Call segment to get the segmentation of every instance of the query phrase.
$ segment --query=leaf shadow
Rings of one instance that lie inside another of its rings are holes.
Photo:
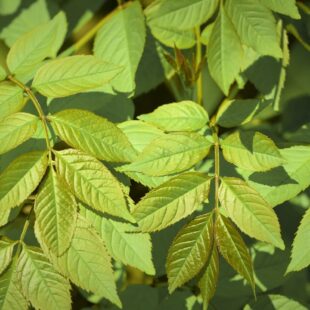
[[[254,182],[257,183],[269,186],[278,186],[286,184],[298,184],[298,182],[290,177],[286,171],[283,167],[280,166],[265,172],[254,172],[254,173],[250,175],[249,180]]]

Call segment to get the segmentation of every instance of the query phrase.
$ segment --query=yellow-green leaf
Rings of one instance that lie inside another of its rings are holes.
[[[50,170],[49,174],[42,187],[36,199],[34,209],[36,216],[36,223],[43,241],[50,250],[52,252],[59,257],[69,246],[76,226],[77,212],[77,205],[74,197],[70,190],[62,179],[58,176],[54,170]]]
[[[100,211],[109,213],[109,214],[123,218],[130,221],[135,221],[127,208],[127,204],[121,185],[108,169],[100,162],[94,158],[78,150],[69,149],[67,150],[55,152],[57,169],[58,169],[60,175],[62,176],[76,196],[82,201],[93,208]]]
[[[218,247],[221,254],[230,265],[241,275],[249,282],[252,287],[253,291],[255,286],[253,272],[253,268],[251,258],[248,250],[242,238],[236,229],[230,221],[230,220],[219,214],[216,223],[215,227],[216,241]]]
[[[96,115],[91,112],[83,110],[64,110],[50,117],[49,118],[56,133],[61,139],[71,146],[88,153],[100,159],[113,162],[125,162],[132,161],[136,156],[136,152],[125,135],[116,125],[104,118]]]
[[[23,245],[23,249],[19,257],[17,267],[18,280],[23,293],[35,308],[49,310],[62,309],[64,310],[71,309],[70,283],[55,270],[52,265],[39,248]]]
[[[21,144],[32,137],[36,131],[39,118],[31,114],[20,112],[13,114],[8,116],[0,122],[0,155],[7,152]]]
[[[0,274],[4,271],[11,262],[12,258],[13,251],[16,244],[17,243],[13,241],[6,238],[4,238],[0,240]]]
[[[0,176],[0,210],[9,210],[21,204],[36,188],[40,182],[46,170],[48,163],[46,152],[30,152],[22,155],[13,161],[3,172]]]
[[[156,126],[163,130],[172,132],[175,131],[197,131],[205,126],[209,119],[206,110],[196,103],[192,101],[181,101],[181,102],[166,104],[159,107],[151,113],[139,115],[138,118],[139,119]]]
[[[220,143],[223,150],[224,158],[229,162],[241,168],[252,171],[266,171],[278,166],[279,166],[285,162],[274,142],[267,136],[259,132],[253,132],[249,131],[245,132],[237,131],[224,138]]]
[[[222,180],[219,192],[219,197],[221,204],[226,210],[229,216],[241,230],[250,236],[262,241],[268,242],[281,249],[286,248],[281,237],[279,221],[275,212],[272,208],[261,196],[257,191],[249,186],[242,179],[224,177]]]
[[[0,120],[12,114],[20,111],[23,107],[25,102],[23,96],[23,90],[19,87],[8,82],[2,82],[0,85]]]
[[[166,264],[168,279],[168,287],[170,294],[177,288],[181,286],[195,276],[202,268],[207,261],[212,248],[213,236],[213,216],[211,212],[197,217],[190,222],[180,230],[168,251],[167,264]]]
[[[194,165],[203,159],[209,152],[211,146],[211,142],[201,135],[194,133],[180,133],[176,134],[167,134],[157,138],[142,151],[132,163],[118,168],[118,170],[122,172],[126,171],[131,172],[140,172],[152,176],[161,176],[181,172],[192,167]]]
[[[138,224],[142,231],[147,232],[155,231],[163,229],[170,225],[171,225],[194,212],[208,196],[211,178],[204,174],[195,172],[186,172],[175,177],[147,193],[134,208],[133,215],[138,222]]]
[[[108,83],[121,71],[121,67],[105,62],[104,62],[91,55],[77,55],[57,59],[49,62],[42,66],[36,73],[32,85],[38,92],[47,97],[53,98],[69,96],[75,94],[98,88]]]

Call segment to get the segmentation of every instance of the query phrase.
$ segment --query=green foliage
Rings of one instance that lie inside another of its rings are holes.
[[[307,268],[310,264],[309,239],[310,131],[307,30],[309,10],[305,2],[290,0],[168,0],[104,1],[0,0],[0,309],[111,309],[141,310],[252,309],[306,309],[309,302],[306,292]]]

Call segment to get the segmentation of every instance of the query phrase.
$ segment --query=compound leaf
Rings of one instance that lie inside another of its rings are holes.
[[[48,176],[41,189],[36,199],[34,209],[36,216],[36,221],[37,227],[40,231],[41,238],[51,252],[60,257],[69,246],[76,226],[77,212],[77,205],[74,197],[67,186],[62,179],[58,176],[54,170],[50,170]]]
[[[248,250],[242,238],[236,229],[233,225],[230,220],[219,214],[217,218],[215,226],[216,242],[219,250],[221,254],[230,265],[251,284],[253,291],[255,283],[254,284],[253,268],[251,258]]]
[[[213,28],[208,45],[207,53],[208,59],[208,63],[211,75],[227,96],[231,85],[240,72],[242,60],[243,51],[240,39],[231,20],[228,16],[223,5],[221,7],[220,13],[218,15]]]
[[[180,230],[168,251],[167,264],[168,286],[170,294],[176,289],[194,277],[202,268],[207,261],[212,249],[213,235],[213,216],[211,212],[197,217],[190,222]]]
[[[208,115],[205,109],[196,103],[192,101],[181,101],[181,102],[166,104],[159,107],[151,113],[147,114],[143,114],[138,117],[139,119],[156,126],[163,130],[168,131],[195,131],[200,129],[204,127],[208,121]]]
[[[222,180],[219,192],[219,197],[221,204],[226,210],[229,216],[241,230],[250,236],[262,241],[268,242],[281,249],[285,247],[281,237],[279,221],[276,214],[272,208],[260,195],[257,191],[249,186],[241,179],[224,177]]]
[[[7,152],[21,144],[32,137],[36,131],[39,119],[34,115],[22,112],[19,112],[8,116],[0,122],[0,142],[1,140],[0,149],[0,155]]]
[[[118,76],[112,81],[112,86],[118,91],[132,93],[135,89],[135,76],[144,48],[146,33],[143,11],[139,2],[133,2],[125,7],[118,10],[98,32],[94,44],[94,55],[101,59],[112,63],[121,65],[124,68]]]
[[[46,152],[30,152],[32,153],[27,153],[20,156],[11,163],[3,172],[0,176],[0,210],[9,210],[21,204],[36,188],[40,182],[46,170],[48,163]]]
[[[127,208],[126,200],[120,184],[108,169],[100,162],[94,158],[78,150],[69,149],[67,150],[55,152],[57,169],[58,169],[59,173],[64,179],[78,198],[88,205],[97,210],[132,221],[134,220]]]
[[[202,160],[209,152],[211,146],[211,142],[201,135],[195,133],[167,134],[157,138],[142,151],[132,163],[118,168],[119,171],[124,172],[140,172],[152,176],[161,176],[181,172],[192,167],[195,164]]]
[[[47,97],[53,98],[69,96],[75,94],[98,88],[109,82],[121,71],[120,67],[102,61],[91,55],[77,55],[57,59],[49,62],[42,66],[36,73],[32,85],[38,92]]]
[[[59,112],[49,118],[56,133],[61,139],[71,146],[82,150],[100,159],[115,162],[126,162],[131,161],[136,157],[136,153],[134,149],[123,132],[115,125],[111,122],[104,118],[96,115],[94,113],[83,110],[74,110],[72,109]]]
[[[272,168],[279,166],[285,162],[274,142],[270,138],[259,132],[245,132],[237,131],[224,138],[221,142],[224,157],[228,162],[232,163],[241,168],[252,171],[266,171]]]
[[[104,241],[108,251],[113,258],[127,265],[129,265],[139,269],[151,275],[156,274],[152,260],[152,246],[149,234],[139,232],[136,227],[130,224],[117,222],[103,217],[91,210],[84,207],[80,206],[80,212],[85,219],[95,228]]]
[[[52,265],[39,248],[23,245],[23,249],[20,255],[17,266],[18,281],[24,294],[35,308],[46,309],[71,309],[70,284],[65,278],[56,272]]]
[[[208,196],[211,178],[204,174],[195,172],[188,172],[177,176],[169,180],[158,187],[152,190],[143,197],[133,210],[133,214],[136,219],[141,230],[145,232],[158,231],[171,225],[194,212]]]

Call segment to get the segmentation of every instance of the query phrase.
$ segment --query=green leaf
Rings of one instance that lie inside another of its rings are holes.
[[[4,68],[0,65],[0,81],[2,81],[6,78],[7,74]]]
[[[204,174],[195,172],[188,172],[177,176],[168,181],[146,194],[135,207],[133,211],[133,214],[137,221],[139,226],[143,232],[149,232],[163,229],[186,217],[195,211],[203,202],[207,198],[209,191],[211,178]]]
[[[61,12],[55,16],[53,20],[44,24],[38,26],[31,31],[24,34],[14,43],[9,52],[7,58],[7,62],[10,72],[17,74],[24,74],[30,72],[47,57],[55,57],[59,48],[62,44],[66,33],[66,22],[64,13]]]
[[[223,92],[228,95],[230,87],[240,72],[243,54],[243,51],[240,39],[234,27],[223,6],[221,6],[221,10],[216,19],[210,38],[207,51],[208,65],[209,65],[210,73],[213,78],[220,87]]]
[[[267,294],[269,295],[263,295],[256,300],[252,302],[249,304],[245,305],[244,310],[262,310],[260,309],[269,310],[277,309],[286,310],[304,310],[308,309],[296,301],[285,296],[272,294]]]
[[[214,295],[215,294],[219,273],[219,260],[218,253],[215,242],[212,247],[212,252],[206,265],[206,267],[201,278],[200,279],[198,284],[203,301],[204,307],[206,310],[210,301]]]
[[[152,176],[161,176],[181,172],[192,167],[194,165],[203,159],[209,152],[211,146],[211,142],[201,135],[194,133],[190,133],[188,134],[185,133],[181,134],[167,134],[157,138],[142,151],[132,163],[118,168],[118,170],[122,172],[126,171],[131,172],[140,172]]]
[[[4,40],[7,45],[11,47],[19,37],[35,28],[36,26],[41,25],[49,21],[49,14],[47,6],[45,0],[36,0],[32,5],[25,9],[6,27],[1,31],[0,37]]]
[[[195,33],[191,30],[193,29],[187,30],[183,30],[167,28],[162,27],[159,25],[152,25],[151,29],[152,33],[153,36],[162,43],[172,48],[177,47],[180,49],[186,49],[190,48],[194,46],[196,42]]]
[[[286,272],[297,271],[307,267],[310,263],[310,250],[308,245],[310,238],[310,208],[305,213],[301,221],[299,226],[294,240],[293,245],[291,256],[291,261],[288,267]]]
[[[16,262],[14,259],[11,264],[0,277],[0,309],[5,310],[28,310],[28,303],[23,295],[20,291],[19,286],[20,285],[17,278],[16,266]]]
[[[0,155],[7,152],[21,144],[32,137],[36,131],[39,119],[35,116],[27,113],[20,112],[8,116],[0,122],[0,142],[1,140],[0,149]]]
[[[13,161],[3,172],[0,176],[0,210],[9,210],[21,204],[36,188],[40,182],[45,172],[48,162],[46,152],[30,152],[22,155]]]
[[[243,44],[249,46],[262,55],[267,55],[279,58],[282,56],[282,52],[278,43],[275,19],[270,11],[256,0],[238,0],[237,2],[233,0],[226,1],[225,8],[233,23],[234,24]]]
[[[181,0],[177,1],[173,0],[163,0],[161,1],[157,1],[146,10],[146,14],[148,23],[152,29],[152,25],[168,28],[183,30],[193,29],[194,27],[202,24],[208,20],[212,16],[216,9],[218,5],[218,0]]]
[[[169,249],[167,259],[167,263],[168,289],[171,294],[177,288],[181,286],[192,278],[198,274],[207,261],[212,248],[213,236],[213,213],[208,213],[197,217],[190,222],[180,230]]]
[[[12,258],[13,251],[16,244],[17,243],[8,239],[4,238],[5,239],[0,240],[0,275],[6,269],[11,262]]]
[[[112,85],[117,91],[129,93],[135,91],[135,76],[143,51],[145,42],[146,32],[143,12],[139,2],[134,2],[117,11],[98,32],[94,44],[94,55],[105,61],[120,65],[124,68],[118,76],[113,80]]]
[[[241,230],[250,236],[262,241],[268,242],[283,250],[285,246],[281,237],[279,221],[276,214],[272,208],[260,195],[257,191],[249,186],[242,179],[223,177],[219,191],[219,197],[221,204],[226,210],[229,216]]]
[[[139,115],[138,119],[142,120],[158,127],[163,130],[168,131],[195,131],[200,129],[204,127],[209,120],[208,115],[204,108],[192,101],[181,101],[181,102],[166,104],[159,107],[151,113]]]
[[[147,145],[151,143],[157,138],[163,135],[163,131],[154,126],[144,122],[136,120],[130,120],[121,123],[117,125],[123,132],[127,137],[129,141],[136,151],[140,153]]]
[[[0,15],[10,15],[14,13],[17,10],[21,3],[21,0],[11,0],[9,1],[1,1],[0,6]]]
[[[58,136],[69,145],[82,150],[100,159],[115,162],[125,162],[132,161],[136,156],[136,152],[130,143],[127,138],[119,128],[111,122],[104,118],[84,110],[75,110],[64,110],[49,117],[52,123],[53,128]]]
[[[0,84],[0,120],[14,113],[18,112],[23,108],[24,104],[23,90],[19,87],[8,82],[4,82]]]
[[[75,56],[65,57],[51,61],[42,66],[36,73],[32,85],[38,92],[47,97],[53,98],[69,96],[75,94],[98,88],[111,81],[120,71],[120,67],[118,67],[109,63],[101,61],[92,55],[77,55]]]
[[[292,18],[296,19],[300,19],[301,17],[298,11],[295,0],[260,0],[260,2],[268,8],[276,12],[281,14],[290,16]]]
[[[234,99],[232,100],[227,100],[222,104],[221,104],[219,109],[216,115],[216,123],[220,125],[221,127],[230,128],[245,124],[251,121],[254,117],[268,106],[271,102],[270,100],[258,99]]]
[[[298,146],[294,146],[289,148],[281,149],[280,152],[285,162],[281,168],[276,168],[264,173],[256,173],[252,174],[249,172],[243,170],[239,170],[242,176],[246,179],[248,184],[259,192],[264,199],[273,207],[282,203],[294,197],[299,193],[307,188],[310,184],[310,146],[306,145],[300,145]]]
[[[117,222],[103,217],[91,210],[84,207],[80,206],[80,212],[85,219],[95,228],[104,241],[108,251],[113,258],[127,265],[129,265],[139,269],[151,275],[155,275],[155,271],[152,259],[152,246],[149,234],[139,232],[136,227],[130,224]]]
[[[254,171],[266,171],[272,168],[279,166],[285,162],[274,142],[270,138],[259,132],[244,131],[237,131],[224,138],[221,142],[224,158],[229,162],[243,169]]]
[[[58,152],[54,152],[56,157],[56,163],[59,173],[65,180],[77,197],[86,204],[97,210],[132,221],[134,220],[127,208],[127,204],[120,184],[107,168],[100,162],[91,156],[79,151],[70,149]]]
[[[77,216],[77,205],[74,197],[67,186],[54,170],[50,170],[49,174],[40,191],[36,199],[34,209],[36,216],[36,220],[37,228],[39,229],[42,240],[50,250],[50,251],[59,257],[69,246],[75,229]]]
[[[54,256],[53,263],[57,263],[57,268],[75,284],[87,291],[106,298],[121,308],[121,302],[117,294],[111,262],[111,259],[102,241],[92,229],[85,227],[84,222],[81,226],[81,219],[80,219],[70,246],[63,256],[56,258]]]
[[[71,309],[70,285],[68,281],[54,270],[52,265],[39,248],[23,245],[23,249],[20,255],[17,266],[18,281],[24,294],[35,308],[46,309]]]
[[[253,290],[254,292],[254,285],[253,268],[251,258],[247,248],[242,238],[236,229],[230,221],[230,220],[219,214],[216,223],[215,227],[216,239],[217,245],[221,254],[230,265],[251,284]]]

